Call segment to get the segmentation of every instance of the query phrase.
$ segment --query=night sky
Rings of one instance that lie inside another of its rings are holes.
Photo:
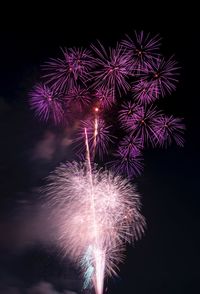
[[[183,149],[173,146],[166,149],[147,149],[144,154],[145,166],[143,174],[135,182],[142,197],[143,211],[147,221],[146,235],[132,247],[128,247],[125,263],[120,266],[119,277],[106,281],[107,293],[157,294],[200,293],[199,284],[200,277],[199,236],[200,215],[199,184],[200,144],[199,133],[199,42],[200,34],[196,12],[197,8],[193,5],[176,7],[168,2],[146,7],[144,3],[129,6],[123,1],[118,4],[109,6],[102,3],[86,7],[85,4],[69,7],[57,2],[51,7],[43,9],[35,4],[26,8],[27,12],[5,11],[5,19],[1,18],[0,35],[0,130],[1,134],[0,149],[0,293],[11,294],[25,293],[34,294],[80,292],[81,282],[79,273],[59,251],[51,241],[48,230],[41,221],[41,216],[37,214],[40,201],[37,195],[36,188],[43,184],[45,177],[61,162],[73,159],[73,151],[70,147],[70,140],[71,132],[66,133],[47,124],[43,124],[35,119],[29,108],[27,100],[28,92],[40,77],[40,65],[51,57],[59,56],[59,47],[88,46],[97,39],[101,40],[104,44],[112,46],[126,34],[133,34],[134,30],[142,30],[146,32],[159,33],[163,39],[162,52],[169,57],[173,53],[181,67],[179,83],[176,92],[162,100],[162,107],[167,113],[184,118],[187,129],[185,136],[186,143]]]

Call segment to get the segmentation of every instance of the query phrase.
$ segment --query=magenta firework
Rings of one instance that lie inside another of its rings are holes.
[[[182,118],[177,118],[170,114],[165,115],[163,111],[157,107],[159,98],[169,95],[175,90],[178,81],[179,67],[174,57],[164,57],[160,51],[161,39],[158,34],[152,35],[143,31],[134,33],[132,37],[127,35],[113,48],[104,46],[98,40],[95,45],[91,44],[90,49],[78,48],[61,48],[62,57],[52,58],[42,66],[44,73],[42,77],[43,84],[36,85],[30,93],[30,104],[37,117],[44,121],[52,120],[56,125],[70,120],[75,122],[79,113],[81,122],[75,142],[77,152],[79,144],[83,154],[85,149],[82,141],[84,137],[84,127],[88,127],[88,132],[90,148],[102,161],[104,155],[112,156],[112,162],[118,161],[130,149],[118,142],[125,142],[129,136],[133,142],[139,142],[137,148],[140,152],[140,158],[144,149],[149,146],[158,147],[168,146],[173,142],[183,147],[184,124]],[[120,172],[120,171],[131,177],[138,175],[138,156],[129,156],[122,160],[125,168],[114,170]],[[115,133],[112,137],[111,129],[114,129]],[[98,114],[93,110],[98,108]]]
[[[58,125],[58,124],[62,123],[64,116],[64,111],[62,105],[62,95],[59,93],[50,88],[44,84],[38,83],[40,84],[35,85],[35,86],[31,92],[30,90],[30,108],[34,110],[36,115],[40,120],[45,121],[52,120],[54,124]]]
[[[129,37],[131,36],[126,35],[126,38],[121,42],[123,47],[127,49],[129,52],[131,54],[135,70],[139,70],[143,68],[147,63],[151,63],[152,59],[157,59],[160,53],[159,52],[160,47],[161,43],[161,39],[159,35],[152,36],[148,33],[149,34],[146,34],[142,31],[138,33],[135,30],[135,34],[133,38]]]
[[[77,83],[83,83],[89,77],[94,66],[94,60],[91,53],[88,49],[76,48],[63,48],[62,51],[62,58],[52,58],[42,66],[45,73],[43,76],[46,79],[46,83],[53,89],[62,93],[67,91],[77,85]]]
[[[137,240],[143,234],[145,226],[145,220],[140,211],[140,197],[129,181],[142,173],[143,167],[143,150],[147,147],[164,147],[175,143],[179,146],[183,146],[185,126],[182,119],[166,113],[159,108],[158,100],[171,94],[176,88],[179,67],[174,57],[164,57],[160,51],[161,39],[158,35],[145,34],[143,31],[134,33],[133,37],[127,36],[114,47],[104,47],[100,42],[90,45],[90,49],[76,48],[63,48],[61,57],[53,58],[46,62],[43,67],[42,81],[34,87],[30,93],[29,103],[38,118],[46,122],[51,121],[55,124],[64,126],[70,120],[76,135],[74,141],[74,153],[82,159],[81,163],[74,162],[61,165],[49,177],[49,182],[41,191],[46,194],[47,205],[53,225],[53,230],[61,248],[83,270],[84,288],[93,287],[96,294],[103,294],[104,276],[107,274],[112,276],[117,273],[117,265],[122,259],[125,247],[125,243]],[[99,168],[94,162],[98,162],[104,168]]]

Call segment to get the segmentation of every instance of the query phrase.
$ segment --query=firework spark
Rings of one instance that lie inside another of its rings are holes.
[[[64,113],[62,105],[62,102],[61,95],[52,90],[47,86],[43,84],[39,83],[31,90],[29,94],[30,98],[29,101],[31,109],[35,110],[35,115],[41,120],[45,121],[52,120],[56,125],[60,124],[63,120]]]
[[[91,102],[91,95],[87,88],[84,88],[79,85],[77,85],[69,90],[65,96],[64,99],[66,100],[66,104],[69,109],[73,109],[73,111],[77,110],[80,112],[81,112],[89,106]]]
[[[114,153],[114,160],[110,161],[108,164],[111,168],[115,174],[123,174],[127,176],[127,177],[131,179],[136,177],[136,176],[140,175],[143,169],[143,159],[141,153],[139,149],[135,149],[134,152],[131,149],[122,147],[123,146],[119,146],[118,150]]]
[[[169,94],[176,89],[176,85],[178,81],[177,76],[178,76],[178,72],[177,71],[179,68],[176,61],[175,61],[173,56],[168,59],[162,58],[160,57],[156,59],[152,60],[152,62],[148,64],[147,64],[145,68],[143,68],[143,74],[144,72],[143,80],[151,84],[151,89],[155,91],[155,97],[159,92],[163,97],[168,94]]]
[[[119,147],[122,153],[123,152],[125,154],[131,154],[133,157],[138,155],[143,146],[142,146],[140,138],[134,136],[134,134],[128,134],[130,135],[126,135],[119,143]]]
[[[89,172],[87,163],[81,163],[73,162],[71,163],[63,164],[54,171],[48,178],[49,183],[44,187],[42,192],[46,194],[47,205],[50,209],[50,217],[55,227],[56,238],[64,253],[70,257],[84,268],[85,276],[90,279],[84,283],[94,285],[97,294],[102,294],[104,275],[115,275],[117,272],[117,265],[122,259],[123,248],[126,242],[133,242],[140,238],[144,231],[145,225],[145,221],[140,212],[141,208],[140,197],[133,186],[125,179],[123,179],[119,176],[114,176],[112,172],[106,170],[98,169],[96,165]],[[93,198],[93,202],[91,202],[91,194]]]
[[[87,132],[88,136],[89,146],[91,154],[93,154],[97,155],[101,158],[103,158],[103,155],[108,153],[108,148],[110,143],[113,143],[113,139],[115,138],[111,133],[110,128],[111,130],[111,125],[106,125],[104,120],[102,118],[98,118],[98,120],[94,119],[94,117],[92,117],[84,121],[81,121],[79,130],[78,131],[77,137],[75,140],[75,150],[76,148],[78,154],[85,154],[85,134],[84,129],[87,128]]]
[[[133,61],[134,65],[134,69],[138,70],[142,69],[144,65],[150,62],[153,58],[157,58],[159,54],[160,43],[161,37],[160,39],[159,35],[152,36],[148,33],[149,34],[146,34],[142,31],[138,33],[135,30],[135,35],[133,39],[131,39],[127,34],[126,39],[125,39],[121,42],[123,47],[125,47],[131,54]]]
[[[184,134],[185,126],[183,122],[183,119],[179,118],[176,118],[171,115],[172,116],[168,116],[162,115],[158,120],[155,131],[156,131],[158,137],[158,141],[159,145],[163,146],[167,146],[172,144],[173,141],[179,146],[183,147],[184,143],[183,132]]]
[[[65,48],[60,50],[62,50],[63,58],[52,58],[47,62],[43,66],[43,70],[47,73],[43,77],[47,80],[46,82],[55,90],[65,92],[77,85],[77,82],[85,82],[85,80],[89,78],[89,72],[94,66],[93,58],[89,50],[85,49],[71,48],[69,49]]]
[[[131,61],[130,57],[124,49],[118,45],[116,48],[112,49],[110,48],[108,53],[106,50],[99,41],[99,48],[91,44],[92,49],[93,49],[97,56],[96,61],[97,68],[95,69],[94,74],[95,79],[93,85],[93,87],[101,88],[112,91],[114,97],[117,91],[120,96],[122,91],[126,93],[130,87],[129,83],[127,81],[128,76],[131,74]]]
[[[95,95],[95,96],[97,99],[97,104],[100,109],[107,110],[111,108],[116,101],[114,96],[113,95],[112,90],[106,89],[101,88],[101,89],[96,90]]]
[[[158,142],[158,138],[156,130],[156,127],[159,122],[159,120],[161,113],[156,107],[150,107],[148,108],[144,107],[140,107],[140,108],[130,121],[128,125],[128,128],[131,132],[134,137],[139,139],[143,147],[147,144],[148,146],[149,142],[152,146],[156,146],[157,142]]]
[[[152,103],[158,99],[160,94],[158,87],[156,87],[150,82],[144,81],[141,79],[138,80],[140,81],[135,81],[132,86],[133,99],[137,101],[139,105],[148,105]]]
[[[121,109],[119,110],[119,114],[118,118],[121,124],[121,127],[125,129],[129,129],[128,128],[133,125],[132,124],[133,120],[137,120],[138,116],[138,112],[140,112],[141,108],[139,105],[131,101],[126,101],[121,105]]]

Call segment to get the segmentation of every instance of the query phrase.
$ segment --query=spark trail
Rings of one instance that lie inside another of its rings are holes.
[[[91,190],[90,197],[91,195],[91,207],[93,218],[93,225],[95,240],[94,244],[92,247],[92,251],[94,262],[94,282],[95,290],[96,294],[102,294],[103,292],[104,271],[105,265],[105,255],[103,249],[100,248],[100,245],[98,233],[98,229],[96,219],[96,212],[94,195],[94,191],[92,175],[92,170],[91,163],[89,146],[87,133],[87,129],[85,127],[85,135],[86,153],[87,163],[89,176],[90,180]],[[97,133],[97,129],[98,125],[97,117],[95,117],[95,121],[94,140],[94,151],[95,149],[95,141]]]

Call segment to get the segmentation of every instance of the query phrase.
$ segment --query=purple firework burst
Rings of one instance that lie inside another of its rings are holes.
[[[154,93],[156,96],[159,92],[163,97],[167,94],[169,94],[176,89],[176,85],[178,81],[177,77],[178,73],[177,71],[179,68],[177,64],[172,55],[168,60],[165,60],[165,58],[159,58],[152,60],[152,62],[147,65],[143,70],[143,75],[142,79],[146,82],[151,84],[151,89]]]
[[[164,146],[171,145],[173,141],[175,141],[177,145],[183,147],[184,143],[184,140],[183,135],[185,130],[185,126],[183,122],[183,119],[179,118],[176,118],[171,115],[172,116],[167,116],[163,115],[159,117],[157,121],[156,127],[155,129],[158,137],[159,145]]]
[[[49,88],[49,87],[43,84],[39,83],[31,90],[29,94],[30,98],[29,101],[31,109],[35,112],[35,114],[40,120],[45,121],[52,120],[56,125],[61,123],[63,121],[64,111],[62,105],[62,96],[57,93]]]
[[[97,98],[97,104],[99,108],[103,110],[107,110],[111,108],[116,101],[112,91],[113,90],[107,89],[99,88],[101,89],[97,89],[95,93],[95,97]]]
[[[94,72],[94,77],[93,88],[102,88],[107,90],[111,90],[114,97],[116,90],[121,97],[121,92],[127,92],[130,87],[129,83],[127,81],[128,76],[131,74],[131,67],[132,63],[129,55],[121,46],[117,45],[115,49],[110,48],[108,53],[100,42],[98,42],[99,48],[91,44],[92,50],[97,54],[96,63],[97,67]]]
[[[119,147],[122,153],[123,152],[125,154],[131,154],[132,157],[137,156],[142,148],[143,147],[141,143],[141,139],[137,137],[136,137],[132,134],[128,135],[126,135],[119,143]]]
[[[113,142],[114,137],[110,132],[111,126],[106,126],[105,121],[102,119],[98,118],[97,122],[94,118],[90,118],[82,122],[81,120],[81,123],[80,128],[78,132],[78,135],[75,141],[75,149],[78,149],[78,154],[86,154],[85,141],[85,133],[84,131],[86,127],[87,133],[89,146],[92,157],[96,156],[97,155],[102,159],[104,154],[108,154],[108,150],[109,144]]]
[[[133,97],[139,104],[143,105],[147,105],[152,103],[159,98],[159,93],[160,95],[159,89],[155,87],[149,82],[141,80],[134,82],[132,88]]]
[[[95,64],[94,59],[91,52],[87,49],[79,48],[70,48],[69,50],[65,49],[65,54],[68,54],[67,58],[68,60],[69,65],[74,75],[75,80],[76,80],[80,79],[83,83],[84,82],[89,78],[91,70],[94,68]]]
[[[127,35],[115,48],[106,48],[99,42],[90,46],[90,50],[81,48],[62,48],[62,57],[49,60],[43,67],[45,71],[45,85],[40,84],[34,88],[30,96],[30,105],[40,119],[45,120],[52,119],[55,124],[68,121],[71,126],[75,126],[77,121],[82,119],[78,137],[75,141],[80,152],[85,156],[85,127],[87,130],[92,160],[100,158],[101,161],[108,152],[108,148],[114,137],[110,135],[111,125],[107,126],[107,122],[113,120],[115,128],[120,127],[119,134],[125,138],[118,142],[116,157],[123,171],[129,170],[133,171],[135,166],[140,170],[137,164],[140,163],[140,150],[150,146],[156,147],[169,145],[174,142],[183,147],[183,135],[185,127],[181,119],[170,116],[165,116],[155,105],[158,99],[172,92],[176,87],[178,75],[178,66],[173,56],[166,59],[159,53],[161,38],[157,35],[146,34],[142,31],[134,34],[133,39]],[[115,121],[118,108],[118,125]],[[94,109],[94,118],[89,118]],[[136,170],[135,174],[140,174]]]
[[[44,76],[47,80],[47,82],[53,89],[65,92],[70,89],[77,85],[78,81],[83,83],[88,79],[90,71],[94,66],[94,61],[92,56],[89,50],[86,49],[72,48],[69,49],[65,48],[61,49],[63,54],[63,58],[51,59],[43,65],[43,69],[47,72]]]
[[[133,120],[137,120],[138,114],[140,111],[141,107],[137,104],[131,101],[127,101],[123,103],[119,112],[118,118],[121,124],[121,127],[125,129],[129,129],[132,124]]]
[[[160,45],[160,41],[161,39],[158,35],[152,36],[148,33],[149,34],[145,34],[142,30],[139,34],[135,30],[135,35],[133,39],[132,39],[127,35],[125,40],[121,42],[123,47],[124,47],[130,52],[134,62],[134,69],[139,69],[143,68],[143,66],[150,62],[153,58],[157,58],[159,54]]]
[[[132,118],[131,123],[129,123],[129,129],[133,135],[141,140],[141,143],[144,148],[145,144],[151,143],[152,146],[156,146],[158,142],[158,138],[156,130],[157,123],[158,124],[161,113],[156,107],[150,107],[148,108],[144,107],[140,107],[136,115]]]
[[[139,150],[134,152],[134,153],[129,151],[129,150],[119,147],[117,151],[114,155],[115,159],[112,161],[108,163],[108,164],[116,174],[125,174],[127,177],[132,178],[136,177],[136,176],[140,175],[143,169],[143,156],[142,158],[141,153]]]
[[[86,107],[90,105],[91,101],[91,95],[87,88],[84,88],[79,85],[77,85],[69,90],[67,94],[66,94],[64,98],[65,98],[67,106],[75,111],[83,111]]]

